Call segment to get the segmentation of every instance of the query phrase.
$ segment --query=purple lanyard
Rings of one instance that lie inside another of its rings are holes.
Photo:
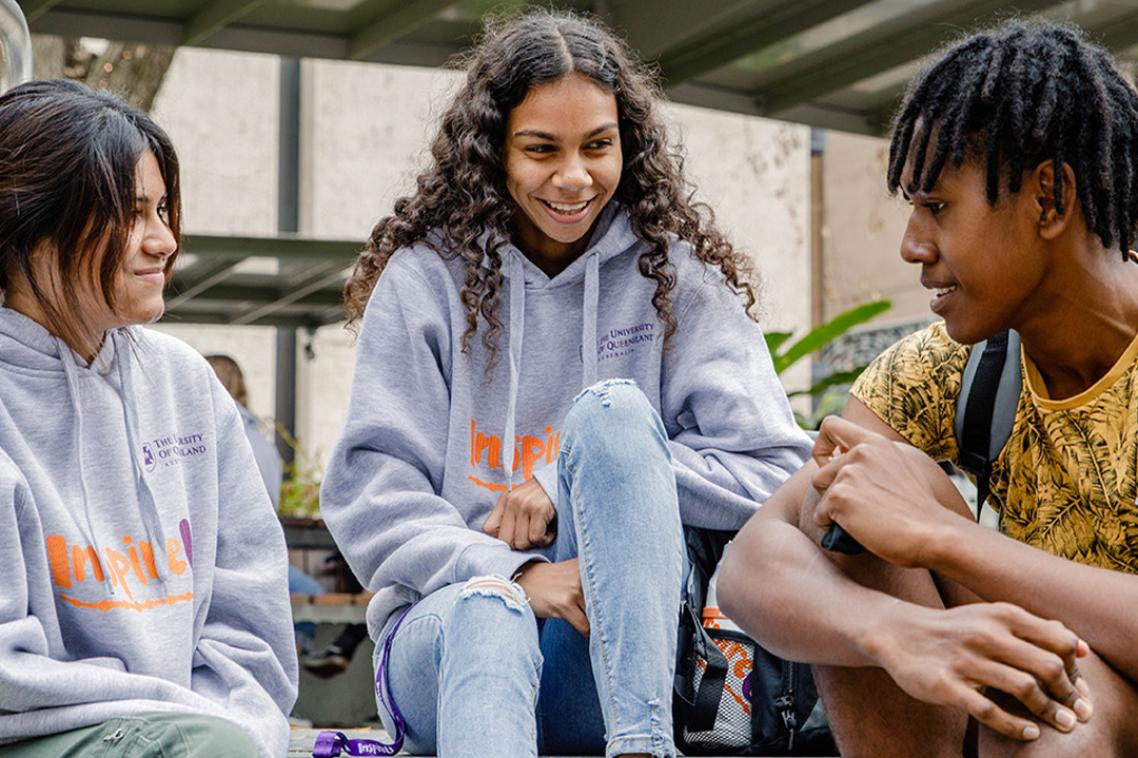
[[[349,756],[393,756],[401,751],[406,730],[404,718],[396,705],[391,692],[387,670],[388,660],[394,637],[399,627],[415,604],[405,609],[385,638],[379,663],[375,676],[375,687],[377,696],[381,704],[389,709],[392,715],[394,730],[394,739],[390,744],[368,739],[349,739],[343,732],[323,731],[319,733],[312,750],[313,758],[333,758],[343,753]]]

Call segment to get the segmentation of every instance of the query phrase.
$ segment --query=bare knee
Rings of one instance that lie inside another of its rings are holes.
[[[1133,714],[1138,711],[1138,689],[1093,653],[1079,662],[1080,671],[1088,683],[1095,712],[1089,721],[1077,724],[1073,730],[1065,733],[1045,724],[1041,724],[1041,737],[1027,743],[1010,739],[982,726],[979,730],[979,756],[1015,756],[1019,758],[1085,756],[1109,758],[1113,756],[1128,756],[1138,754],[1138,729],[1132,721]],[[1019,716],[1037,721],[1021,704],[1006,696],[1001,696],[998,701],[1001,706]]]
[[[467,600],[481,597],[498,599],[509,609],[520,613],[529,604],[524,592],[519,585],[500,576],[477,576],[467,581],[459,595],[459,600]]]

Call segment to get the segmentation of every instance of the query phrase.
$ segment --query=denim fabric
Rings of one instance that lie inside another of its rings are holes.
[[[407,722],[406,749],[415,754],[435,753],[446,758],[491,755],[519,758],[541,752],[676,755],[672,739],[671,696],[683,559],[682,532],[664,424],[632,381],[608,380],[585,390],[578,396],[564,423],[558,468],[560,488],[556,561],[578,557],[591,632],[588,640],[560,619],[536,620],[519,587],[501,577],[481,577],[443,588],[420,601],[402,623],[393,642],[388,669],[393,697]],[[386,729],[392,730],[391,714],[379,707]]]

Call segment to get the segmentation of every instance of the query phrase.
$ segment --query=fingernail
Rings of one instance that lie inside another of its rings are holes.
[[[1073,709],[1080,720],[1086,722],[1093,714],[1093,707],[1090,702],[1083,698],[1078,698],[1073,705]]]
[[[1078,677],[1075,682],[1075,687],[1084,698],[1089,698],[1090,694],[1090,688],[1086,681],[1083,677]]]
[[[1059,708],[1056,713],[1055,718],[1056,723],[1063,729],[1071,729],[1076,723],[1076,715],[1070,711],[1064,708]]]
[[[1040,735],[1039,727],[1033,724],[1023,728],[1023,738],[1026,740],[1036,740]]]

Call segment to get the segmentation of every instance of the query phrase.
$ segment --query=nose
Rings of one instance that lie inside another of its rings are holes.
[[[171,229],[164,219],[156,214],[147,224],[143,244],[143,250],[149,255],[165,259],[172,255],[177,249],[177,242]]]
[[[931,264],[936,261],[937,253],[935,244],[914,211],[910,216],[904,233],[901,240],[900,253],[903,260],[909,263]]]
[[[574,191],[586,189],[592,185],[592,179],[585,162],[580,155],[571,152],[565,159],[559,167],[553,179],[553,185],[559,189]]]

